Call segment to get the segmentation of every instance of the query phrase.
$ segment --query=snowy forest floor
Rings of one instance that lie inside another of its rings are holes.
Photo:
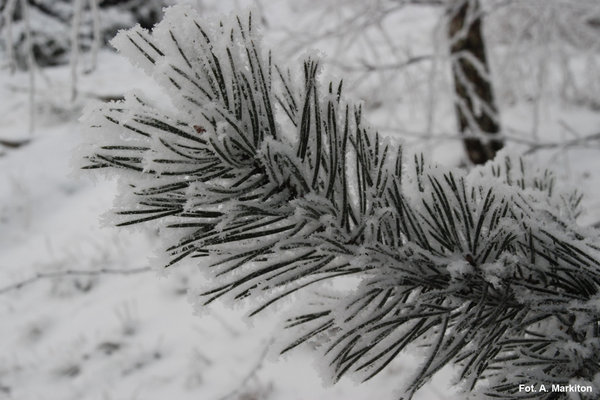
[[[360,385],[346,379],[331,387],[323,386],[309,346],[277,359],[269,348],[276,330],[268,313],[249,322],[243,318],[244,310],[217,305],[197,315],[187,295],[194,266],[181,264],[165,275],[147,268],[158,241],[157,233],[148,229],[126,231],[102,224],[99,217],[110,210],[116,189],[115,181],[79,176],[73,155],[84,129],[77,121],[84,105],[96,96],[118,96],[135,87],[158,95],[150,79],[109,51],[100,54],[98,71],[79,77],[79,101],[69,104],[69,67],[63,66],[37,73],[35,132],[31,138],[27,132],[29,119],[26,72],[10,76],[6,70],[0,71],[0,140],[32,140],[19,148],[0,146],[0,382],[0,399],[39,400],[151,400],[155,399],[244,400],[346,400],[395,399],[402,382],[410,377],[419,361],[418,354],[405,354],[375,379]],[[410,83],[419,82],[427,72],[414,70],[381,93],[386,74],[361,79],[355,75],[345,84],[357,96],[365,99],[368,119],[384,133],[405,139],[412,150],[426,150],[440,163],[457,164],[463,158],[461,142],[451,135],[425,137],[404,133],[419,131],[425,111],[419,108],[424,88],[410,89]],[[509,151],[523,153],[537,143],[573,142],[578,136],[600,132],[600,112],[587,104],[566,104],[549,95],[537,103],[535,118],[531,101],[518,97],[501,105],[502,123],[514,132],[525,132],[524,143],[508,142]],[[542,165],[550,165],[564,184],[575,185],[585,193],[584,204],[587,211],[580,222],[586,226],[600,221],[600,148],[598,141],[532,152],[529,156]],[[279,4],[263,11],[270,23],[265,32],[269,43],[285,43],[285,48],[298,53],[315,47],[337,57],[344,46],[332,38],[303,45],[301,38],[294,42],[283,28],[295,17],[293,6],[286,9]],[[413,45],[413,55],[423,51],[417,38],[435,22],[430,10],[417,8],[401,15],[393,36]],[[417,394],[416,399],[447,400],[464,398],[449,386],[454,372],[448,367]],[[436,97],[437,113],[431,132],[452,132],[453,116],[447,93]],[[392,100],[392,93],[407,92],[408,98]],[[351,60],[359,50],[353,47],[344,56]]]

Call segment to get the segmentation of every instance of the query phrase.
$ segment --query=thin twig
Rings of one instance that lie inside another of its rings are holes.
[[[13,48],[12,27],[14,15],[14,9],[16,4],[16,0],[8,0],[8,3],[6,3],[4,11],[5,30],[6,50],[8,62],[8,67],[11,74],[15,73],[16,67],[16,62],[14,57]]]
[[[29,133],[32,137],[35,129],[35,90],[36,92],[35,83],[35,58],[33,52],[33,42],[31,28],[29,4],[26,0],[22,0],[21,4],[25,23],[25,34],[27,46],[27,63],[29,82]],[[9,45],[13,45],[10,42]]]
[[[408,59],[398,63],[384,64],[374,65],[365,60],[361,60],[360,65],[346,65],[339,63],[331,63],[335,65],[338,65],[341,70],[350,72],[359,71],[366,71],[370,72],[375,71],[395,70],[400,70],[414,64],[433,59],[435,57],[432,55],[422,55],[409,58]]]
[[[0,138],[0,146],[11,149],[16,149],[21,147],[30,143],[31,139],[18,140],[4,139]]]
[[[90,9],[91,9],[92,18],[93,38],[91,50],[91,64],[89,68],[86,72],[89,73],[94,71],[97,67],[97,59],[98,53],[101,43],[100,20],[98,8],[98,0],[89,0]]]
[[[104,102],[113,101],[117,101],[124,100],[124,94],[101,94],[88,91],[78,91],[78,95],[81,96],[99,100]],[[28,92],[29,88],[26,86],[19,86],[12,84],[6,84],[5,87],[7,89],[14,92]],[[51,88],[47,90],[56,90]]]
[[[29,278],[6,286],[0,289],[0,295],[2,295],[12,291],[17,290],[41,280],[69,276],[88,276],[111,275],[130,275],[148,272],[153,269],[149,267],[138,267],[140,268],[126,269],[112,269],[84,270],[70,270],[46,272],[40,272]]]
[[[227,394],[218,399],[221,400],[226,400],[230,399],[237,394],[246,386],[249,381],[255,377],[261,368],[268,354],[269,350],[271,346],[274,342],[274,338],[271,338],[263,349],[256,363],[249,372],[240,383],[237,387]]]
[[[70,63],[71,85],[70,89],[71,93],[71,102],[73,103],[77,96],[77,68],[79,60],[79,31],[81,23],[82,4],[82,0],[74,0],[73,5],[73,12],[71,32],[71,48]]]
[[[524,154],[527,155],[543,149],[560,148],[562,149],[584,145],[586,145],[593,141],[600,140],[600,132],[571,140],[558,142],[539,143],[530,147]]]
[[[581,146],[586,145],[592,141],[600,140],[600,132],[588,135],[578,137],[572,140],[562,141],[539,142],[533,139],[521,136],[517,136],[504,133],[499,133],[496,138],[517,144],[524,145],[530,147],[522,154],[526,155],[539,150],[554,148],[564,148]],[[484,136],[475,132],[466,134],[455,133],[435,132],[425,134],[419,131],[411,131],[390,127],[373,125],[373,127],[380,132],[393,132],[399,135],[407,136],[425,140],[455,140],[474,139],[487,140]],[[515,130],[515,133],[522,133]]]

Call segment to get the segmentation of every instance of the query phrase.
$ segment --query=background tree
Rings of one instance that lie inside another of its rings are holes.
[[[482,30],[482,14],[479,0],[465,0],[457,2],[450,2],[448,6],[448,40],[450,44],[450,56],[456,96],[455,105],[459,129],[466,137],[464,143],[469,160],[475,164],[482,164],[494,158],[495,154],[503,147],[503,141],[493,136],[499,136],[501,130],[498,111],[494,95],[490,70],[487,58],[485,42]]]

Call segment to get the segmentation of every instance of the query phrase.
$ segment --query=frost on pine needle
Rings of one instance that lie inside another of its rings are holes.
[[[494,162],[468,172],[434,166],[421,155],[403,156],[402,147],[378,135],[363,122],[361,108],[344,98],[342,81],[322,82],[317,58],[308,57],[297,73],[273,63],[270,54],[262,50],[251,16],[233,17],[216,24],[207,23],[186,7],[173,7],[151,33],[138,27],[120,33],[112,43],[126,56],[158,81],[175,110],[163,110],[133,93],[121,102],[102,105],[87,115],[90,131],[84,169],[111,169],[125,178],[123,203],[116,211],[119,226],[159,220],[165,231],[167,266],[204,257],[208,260],[200,266],[210,278],[198,298],[203,305],[219,299],[251,301],[253,315],[291,295],[317,293],[295,297],[300,304],[284,319],[292,337],[281,349],[284,353],[306,342],[317,342],[333,381],[348,373],[367,380],[380,372],[407,347],[425,348],[425,358],[405,391],[408,398],[445,365],[456,365],[463,390],[503,398],[519,398],[519,384],[542,382],[566,384],[574,380],[592,385],[600,369],[598,290],[600,277],[596,232],[576,226],[581,194],[559,189],[551,172],[536,170],[521,160],[501,153]],[[357,284],[335,286],[336,282],[350,278]]]

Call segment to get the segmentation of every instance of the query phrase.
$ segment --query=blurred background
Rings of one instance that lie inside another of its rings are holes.
[[[333,387],[323,386],[309,346],[280,359],[270,346],[277,331],[275,319],[268,314],[246,321],[243,309],[218,304],[206,310],[195,310],[187,290],[194,287],[194,265],[182,264],[163,274],[149,267],[158,242],[157,232],[146,227],[128,231],[104,224],[102,216],[110,210],[117,186],[113,180],[79,176],[76,151],[86,127],[77,122],[86,106],[120,99],[130,90],[140,90],[160,100],[162,91],[151,78],[112,51],[109,42],[116,32],[138,24],[149,29],[161,19],[163,7],[183,3],[198,10],[204,18],[213,19],[251,7],[260,21],[265,44],[279,64],[300,72],[302,56],[316,53],[323,59],[323,75],[343,77],[346,94],[362,101],[366,118],[381,134],[403,141],[410,151],[423,151],[440,164],[471,168],[475,160],[465,149],[465,137],[485,141],[479,134],[490,133],[503,142],[506,150],[556,171],[561,185],[576,186],[584,193],[585,212],[578,221],[583,225],[600,227],[600,2],[594,0],[403,0],[189,0],[0,0],[0,321],[0,399],[96,399],[305,400],[340,400],[395,399],[403,381],[409,378],[419,360],[418,352],[403,355],[375,379],[360,385],[346,379]],[[484,90],[456,71],[465,50],[456,23],[485,56],[475,63],[484,78]],[[463,399],[451,386],[455,372],[449,367],[418,393],[417,399]],[[480,115],[488,115],[492,129],[471,130],[460,121],[463,117],[477,126]],[[457,81],[478,94],[467,101]],[[468,4],[467,13],[455,4]]]

